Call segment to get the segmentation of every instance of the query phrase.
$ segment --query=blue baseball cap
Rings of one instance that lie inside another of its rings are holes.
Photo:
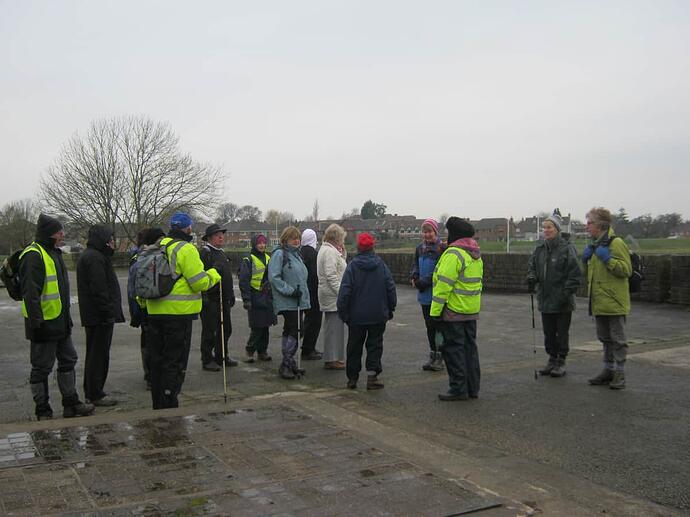
[[[170,218],[170,228],[177,228],[181,229],[189,227],[193,224],[191,217],[187,214],[183,212],[177,212]]]

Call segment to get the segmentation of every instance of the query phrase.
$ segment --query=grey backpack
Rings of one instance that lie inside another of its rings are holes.
[[[164,245],[151,246],[147,249],[140,252],[138,256],[136,264],[135,285],[134,291],[136,296],[145,299],[156,299],[166,296],[171,292],[173,287],[179,276],[175,274],[174,266],[171,267],[167,257],[166,250],[169,246],[174,246],[173,254],[186,243],[178,240],[174,240]]]

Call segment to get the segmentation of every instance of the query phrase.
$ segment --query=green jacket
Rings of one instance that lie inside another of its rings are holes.
[[[630,311],[630,300],[628,280],[632,272],[632,268],[629,249],[622,238],[612,238],[616,235],[611,227],[607,234],[591,244],[595,247],[608,245],[611,253],[611,259],[605,264],[594,254],[588,262],[587,274],[588,278],[588,289],[590,301],[590,313],[595,316],[602,316],[627,315]]]
[[[582,274],[577,253],[572,244],[559,235],[551,241],[543,241],[537,245],[528,263],[528,280],[534,280],[537,284],[538,310],[550,314],[570,312],[575,309],[575,294],[582,281]]]

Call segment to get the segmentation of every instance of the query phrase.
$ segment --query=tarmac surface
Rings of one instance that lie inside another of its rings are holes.
[[[527,294],[485,294],[477,333],[483,380],[479,400],[440,403],[436,395],[447,388],[447,373],[421,371],[427,352],[421,312],[412,288],[398,285],[399,307],[384,336],[384,390],[345,390],[345,372],[324,370],[321,361],[302,362],[308,373],[302,380],[279,380],[280,327],[271,328],[272,363],[244,363],[228,370],[228,396],[225,404],[222,373],[202,371],[199,351],[200,321],[195,322],[193,343],[180,408],[153,412],[141,369],[139,331],[124,324],[116,326],[106,390],[121,402],[113,408],[99,408],[92,417],[35,422],[28,384],[28,348],[19,306],[0,291],[0,345],[4,359],[0,366],[0,510],[3,514],[140,515],[174,514],[271,515],[461,515],[471,511],[481,515],[690,515],[690,313],[686,307],[635,303],[626,328],[630,344],[625,391],[588,386],[586,380],[601,369],[601,351],[583,298],[571,325],[571,350],[564,379],[534,378],[534,370],[545,362],[538,316],[536,333],[531,328],[530,300]],[[246,315],[240,305],[234,308],[230,354],[241,359],[248,334]],[[73,338],[81,359],[85,355],[75,296]],[[54,379],[50,380],[53,408],[59,416],[59,395]],[[78,379],[84,369],[80,359]]]

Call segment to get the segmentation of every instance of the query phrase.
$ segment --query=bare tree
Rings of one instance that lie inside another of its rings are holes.
[[[237,220],[252,221],[260,221],[262,218],[262,211],[258,207],[250,205],[244,205],[239,208],[237,215]]]
[[[319,212],[320,208],[318,198],[317,198],[314,203],[312,210],[311,217],[311,221],[315,222],[319,220]]]
[[[12,253],[16,250],[29,244],[33,239],[36,227],[35,223],[38,213],[38,208],[35,202],[29,199],[23,199],[6,204],[0,211],[0,247],[7,252]]]
[[[41,196],[50,209],[63,214],[71,220],[81,225],[99,222],[115,227],[119,222],[127,236],[132,240],[141,227],[163,223],[165,215],[183,207],[206,213],[215,204],[224,184],[224,175],[220,169],[197,162],[179,150],[179,140],[169,124],[150,120],[144,117],[126,117],[93,122],[84,137],[77,133],[67,142],[41,182]]]
[[[217,208],[216,213],[215,222],[219,224],[224,224],[230,222],[234,222],[239,220],[240,207],[234,203],[227,202],[222,204]]]
[[[276,225],[290,222],[295,220],[294,215],[290,212],[283,212],[273,209],[271,209],[266,212],[265,222],[269,224]]]

